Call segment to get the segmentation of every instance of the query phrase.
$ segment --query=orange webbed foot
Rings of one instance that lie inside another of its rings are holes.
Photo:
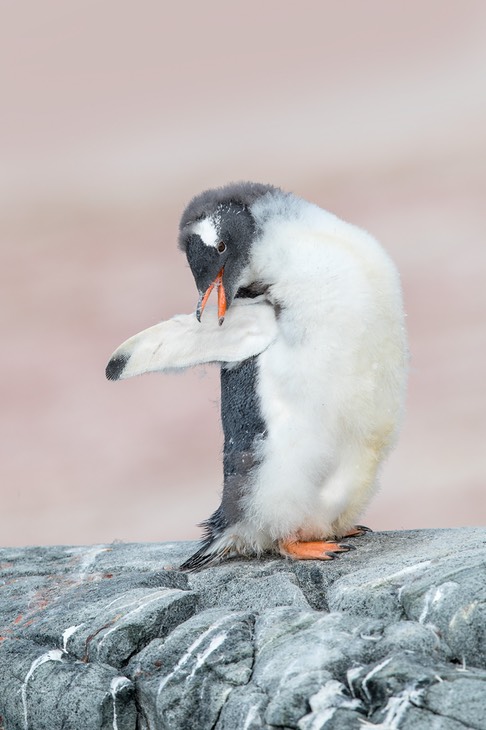
[[[305,541],[279,540],[279,549],[282,555],[295,559],[304,560],[331,560],[338,556],[339,553],[347,552],[356,549],[352,546],[336,542],[320,540],[318,541]]]

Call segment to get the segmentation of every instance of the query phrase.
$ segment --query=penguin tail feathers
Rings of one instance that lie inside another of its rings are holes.
[[[216,553],[207,552],[208,547],[204,542],[199,549],[187,560],[179,567],[179,570],[191,572],[207,567],[218,562],[220,556]]]
[[[215,564],[221,560],[228,553],[227,549],[211,551],[211,547],[218,541],[228,524],[220,506],[211,517],[200,525],[204,530],[203,537],[199,549],[182,564],[179,569],[183,571],[195,571]]]

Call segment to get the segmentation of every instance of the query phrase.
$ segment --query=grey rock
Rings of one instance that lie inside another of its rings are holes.
[[[0,729],[4,730],[105,730],[175,730],[179,728],[340,730],[364,727],[364,723],[384,728],[457,730],[486,728],[486,530],[479,528],[368,534],[353,541],[357,549],[332,562],[295,561],[270,556],[257,560],[235,559],[196,573],[182,573],[176,569],[195,548],[191,543],[0,549]]]
[[[134,686],[128,679],[109,666],[72,660],[62,650],[43,647],[23,639],[5,640],[0,647],[0,710],[6,730],[52,730],[59,727],[68,730],[135,730],[137,717]]]
[[[407,696],[404,697],[392,698],[388,704],[382,722],[375,721],[369,726],[371,730],[374,726],[382,730],[395,730],[395,728],[401,730],[416,730],[416,728],[431,730],[475,730],[468,725],[452,720],[442,715],[434,715],[430,712],[422,711],[409,702]]]
[[[200,608],[222,607],[238,610],[246,609],[254,611],[261,611],[276,606],[293,606],[297,608],[311,608],[299,583],[297,576],[293,572],[282,570],[282,561],[267,561],[264,569],[259,561],[238,562],[238,581],[234,580],[235,563],[231,562],[208,568],[204,572],[194,573],[189,576],[189,586],[200,595]],[[210,582],[211,590],[204,590]]]
[[[167,634],[177,625],[191,616],[196,611],[197,597],[193,592],[163,586],[167,582],[165,574],[146,573],[128,578],[119,576],[109,579],[91,580],[83,585],[74,585],[68,590],[57,596],[47,611],[42,601],[39,608],[30,606],[12,635],[20,635],[42,644],[50,644],[69,652],[71,656],[83,661],[96,661],[120,668],[138,651],[152,639]],[[68,615],[69,625],[65,624]]]
[[[393,654],[375,666],[362,667],[348,673],[349,683],[353,694],[361,699],[369,709],[373,722],[391,724],[394,720],[396,725],[414,708],[423,708],[429,711],[429,723],[434,716],[464,723],[468,726],[479,729],[484,727],[486,673],[485,669],[471,669],[466,672],[456,665],[437,662],[429,657],[418,655],[410,650],[397,654]]]
[[[469,554],[467,562],[458,564],[454,561],[438,561],[431,565],[413,582],[404,586],[401,596],[401,602],[408,617],[416,620],[440,634],[451,649],[451,658],[484,667],[486,659],[486,562],[483,554]]]
[[[486,673],[472,673],[454,677],[449,681],[442,681],[431,686],[424,694],[422,706],[436,715],[442,715],[452,720],[456,720],[477,729],[484,728],[486,724],[486,718],[484,710],[484,698]],[[462,702],[460,707],[457,702],[457,697],[461,697]]]
[[[163,636],[194,612],[196,602],[193,594],[175,589],[159,588],[149,592],[140,590],[132,591],[119,597],[95,614],[90,611],[85,621],[72,627],[74,633],[67,645],[76,657],[81,655],[89,661],[96,661],[120,668],[126,664],[130,657],[145,646],[147,642],[158,636]]]
[[[247,730],[259,730],[262,728],[269,728],[265,721],[265,710],[268,704],[268,696],[252,684],[248,684],[242,687],[235,687],[229,696],[224,705],[216,726],[216,730],[233,730],[236,728],[244,728]]]
[[[152,643],[131,662],[127,672],[136,682],[139,695],[139,704],[143,705],[148,722],[148,726],[162,730],[176,728],[199,728],[207,730],[214,727],[224,703],[235,686],[247,684],[250,678],[253,661],[253,647],[251,639],[253,626],[252,614],[212,609],[199,614],[175,629],[163,643]]]

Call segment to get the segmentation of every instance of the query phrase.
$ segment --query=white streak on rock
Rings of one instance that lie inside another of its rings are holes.
[[[198,669],[203,666],[208,657],[221,646],[227,637],[227,632],[223,632],[212,639],[208,647],[201,653],[197,654],[196,661],[190,674],[189,679],[193,677]]]
[[[432,564],[432,560],[423,561],[414,564],[403,569],[395,573],[391,576],[392,578],[401,577],[415,573],[420,573],[424,571],[428,567]]]
[[[313,713],[304,717],[299,721],[298,726],[299,730],[320,730],[325,727],[328,721],[331,720],[334,715],[337,708],[333,707],[322,710],[317,713]]]
[[[332,708],[343,707],[351,709],[355,709],[361,704],[359,700],[350,698],[347,693],[344,685],[336,680],[332,679],[327,681],[319,691],[310,697],[309,702],[310,706],[313,711],[318,711]]]
[[[119,691],[125,687],[131,684],[130,680],[126,677],[122,676],[118,676],[113,678],[110,685],[110,691],[113,701],[113,730],[118,730],[118,721],[116,705],[116,696]]]
[[[362,682],[362,688],[369,702],[371,702],[371,696],[368,690],[367,684],[369,680],[386,666],[393,660],[393,657],[390,657],[385,660],[372,669],[364,678]]]
[[[103,552],[107,551],[109,548],[104,545],[98,545],[88,549],[84,551],[82,559],[79,565],[76,577],[78,582],[84,581],[96,559],[97,556]]]
[[[354,680],[359,676],[363,668],[361,665],[356,667],[352,667],[347,671],[346,676],[348,685],[350,689],[351,694],[354,699],[355,695],[353,684]]]
[[[450,581],[442,584],[437,587],[433,586],[427,591],[424,597],[424,603],[423,608],[419,617],[419,623],[424,624],[424,623],[431,608],[442,602],[443,599],[458,589],[459,585],[454,582]]]
[[[361,702],[357,699],[351,699],[347,693],[346,688],[341,682],[332,679],[327,681],[321,689],[309,698],[309,702],[312,713],[302,718],[298,724],[299,730],[320,730],[331,719],[338,708],[344,708],[355,710],[361,706]]]
[[[62,634],[63,653],[67,653],[67,643],[70,637],[80,628],[85,624],[83,622],[82,624],[76,625],[71,626],[64,630]]]
[[[469,604],[461,607],[453,616],[449,624],[450,628],[454,628],[458,621],[466,624],[470,623],[471,616],[475,611],[479,603],[478,600],[474,600]]]
[[[249,729],[255,721],[258,721],[259,725],[262,725],[261,718],[259,711],[257,707],[252,705],[250,708],[248,713],[245,719],[245,722],[241,730],[249,730]]]
[[[414,688],[410,688],[403,691],[396,696],[389,699],[385,708],[386,715],[381,723],[375,724],[362,720],[363,726],[375,728],[375,730],[399,730],[400,723],[409,707],[417,704],[422,693],[421,691]]]
[[[360,635],[361,640],[362,639],[368,641],[376,642],[380,641],[382,637],[380,636],[373,635],[369,635],[362,633]]]
[[[116,607],[116,610],[119,611],[134,605],[139,604],[143,601],[152,597],[153,596],[160,596],[167,595],[175,590],[173,589],[164,589],[145,595],[140,598],[136,598],[126,603]],[[114,606],[118,601],[123,600],[124,596],[120,596],[115,599],[105,606],[103,610],[105,611]]]
[[[29,730],[27,699],[27,686],[30,679],[38,668],[45,663],[52,661],[63,661],[63,651],[59,649],[54,649],[36,658],[33,663],[32,663],[21,687],[21,693],[24,721],[24,726],[25,730]]]
[[[187,650],[181,657],[172,671],[162,679],[159,685],[157,693],[157,700],[163,689],[174,675],[192,658],[194,653],[201,645],[219,626],[227,621],[227,617],[225,617],[214,624],[194,641]]]
[[[429,560],[416,563],[390,575],[386,575],[378,581],[373,582],[372,586],[381,586],[397,580],[409,575],[422,572],[431,564],[432,560]]]
[[[422,610],[420,615],[418,619],[419,623],[424,624],[425,620],[427,616],[431,606],[433,593],[436,591],[435,587],[431,587],[426,593],[424,597],[424,602]]]
[[[138,601],[139,605],[136,608],[120,617],[113,627],[106,632],[98,643],[97,648],[98,652],[108,636],[119,629],[127,623],[127,619],[143,609],[148,605],[158,600],[162,597],[166,595],[166,591],[158,591],[158,592],[145,596]],[[135,601],[128,605],[133,605]],[[156,596],[152,598],[151,596]]]

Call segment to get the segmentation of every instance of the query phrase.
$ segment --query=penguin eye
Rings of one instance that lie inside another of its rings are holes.
[[[226,244],[222,241],[220,241],[217,247],[217,249],[220,254],[224,252],[226,249]]]

